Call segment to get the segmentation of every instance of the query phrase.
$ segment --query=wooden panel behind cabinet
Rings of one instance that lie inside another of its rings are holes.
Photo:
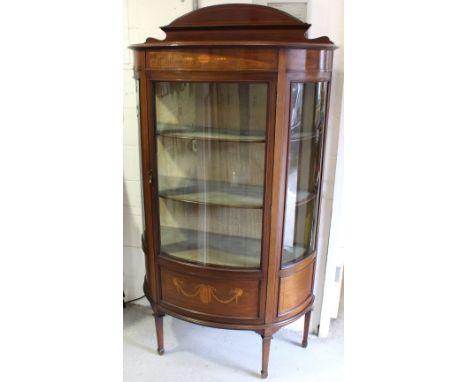
[[[218,71],[277,71],[277,49],[217,49],[206,49],[200,50],[180,49],[168,51],[160,51],[148,52],[147,64],[150,69],[157,70],[180,70],[203,71],[211,70]]]
[[[314,262],[305,267],[293,274],[281,278],[280,282],[278,308],[278,315],[283,315],[302,304],[311,296],[312,292],[313,270],[313,266]]]
[[[165,268],[161,268],[162,290],[162,301],[166,303],[180,308],[189,310],[193,312],[212,315],[220,317],[234,317],[240,319],[252,319],[259,318],[259,306],[260,284],[260,280],[231,280],[220,278],[199,277],[169,270]]]

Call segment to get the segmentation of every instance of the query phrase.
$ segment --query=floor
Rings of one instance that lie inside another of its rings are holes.
[[[191,324],[165,315],[164,319],[165,353],[162,357],[156,351],[155,327],[151,309],[144,299],[128,305],[123,314],[123,349],[124,382],[180,381],[189,378],[189,382],[229,382],[256,381],[260,380],[261,358],[261,337],[253,332],[217,329]],[[342,381],[343,363],[344,310],[341,302],[339,318],[332,322],[329,337],[324,339],[310,335],[307,349],[301,348],[302,333],[285,327],[275,334],[271,344],[268,381],[300,381],[335,382]]]

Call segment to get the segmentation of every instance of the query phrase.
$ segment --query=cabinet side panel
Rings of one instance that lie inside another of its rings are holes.
[[[310,265],[293,274],[280,279],[278,313],[279,316],[283,315],[300,305],[310,297],[313,289],[311,288],[313,276],[313,264]]]

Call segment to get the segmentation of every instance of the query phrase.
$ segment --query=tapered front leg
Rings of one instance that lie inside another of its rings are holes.
[[[157,349],[159,355],[163,355],[164,353],[164,345],[163,324],[163,316],[165,315],[159,315],[156,313],[154,314],[156,327],[157,341],[158,348]]]
[[[304,321],[304,329],[303,334],[302,347],[306,348],[308,344],[308,339],[309,329],[310,325],[311,311],[309,311],[305,314]]]
[[[267,378],[268,376],[268,367],[269,359],[270,345],[272,337],[271,335],[262,335],[262,367],[261,374],[262,378]]]

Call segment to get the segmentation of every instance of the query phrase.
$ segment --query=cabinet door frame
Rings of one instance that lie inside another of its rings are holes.
[[[271,204],[273,189],[272,185],[274,137],[276,108],[276,88],[277,72],[226,72],[222,71],[212,72],[199,71],[195,72],[181,71],[174,71],[146,70],[146,100],[149,140],[149,164],[151,183],[152,222],[154,243],[154,269],[156,276],[157,301],[161,299],[160,276],[159,265],[161,256],[160,239],[160,233],[157,160],[156,127],[156,114],[154,98],[154,82],[227,82],[240,83],[244,82],[255,83],[267,83],[268,89],[267,117],[265,151],[264,184],[264,191],[262,225],[261,254],[260,268],[256,269],[250,268],[217,267],[186,263],[184,265],[198,269],[205,268],[209,271],[243,274],[247,277],[255,276],[262,282],[260,297],[260,317],[263,318],[265,313],[266,285],[270,247]],[[164,261],[169,260],[165,256]]]

